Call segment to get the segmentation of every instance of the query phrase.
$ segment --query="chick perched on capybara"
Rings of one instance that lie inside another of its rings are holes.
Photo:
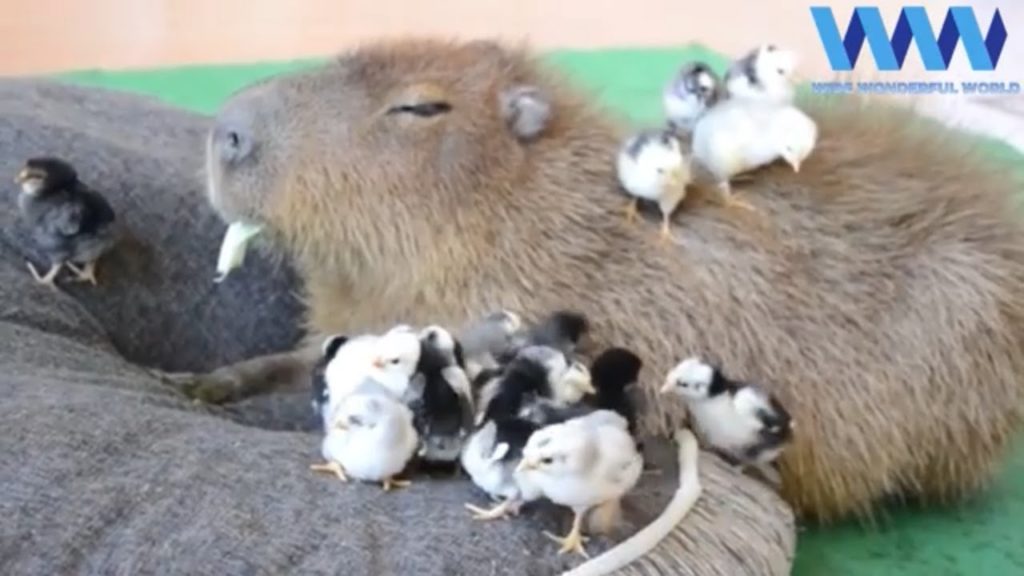
[[[262,222],[271,244],[293,259],[305,282],[310,335],[382,329],[394,323],[461,322],[501,307],[525,312],[528,317],[564,307],[590,315],[596,344],[625,344],[643,353],[642,381],[648,402],[647,430],[663,432],[684,408],[657,395],[665,374],[682,357],[699,354],[717,361],[737,377],[765,383],[781,398],[798,423],[794,443],[781,460],[785,498],[805,516],[827,519],[866,511],[883,495],[951,499],[981,488],[991,476],[1019,424],[1024,393],[1024,236],[1011,203],[1016,184],[962,147],[957,138],[905,111],[844,99],[801,103],[820,125],[820,144],[798,174],[783,165],[760,170],[741,191],[758,210],[749,214],[699,202],[677,216],[678,248],[657,249],[655,214],[642,225],[623,222],[613,160],[623,132],[604,112],[525,52],[486,42],[456,43],[420,40],[365,46],[315,69],[272,79],[235,94],[218,116],[208,145],[209,198],[224,219]],[[216,401],[253,393],[278,380],[305,380],[306,352],[250,360],[191,381],[193,393]]]

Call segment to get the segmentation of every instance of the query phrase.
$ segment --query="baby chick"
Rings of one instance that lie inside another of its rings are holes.
[[[637,217],[640,199],[657,202],[662,218],[659,240],[664,246],[673,242],[670,225],[672,214],[685,197],[691,178],[689,158],[684,154],[679,138],[669,130],[645,130],[628,138],[621,147],[617,156],[617,173],[620,184],[632,198],[625,208],[627,222],[633,222]]]
[[[18,202],[21,217],[31,226],[33,239],[49,258],[51,266],[45,274],[40,274],[31,262],[26,264],[37,282],[52,286],[62,268],[66,266],[75,274],[76,280],[96,285],[95,269],[97,260],[110,250],[117,241],[119,235],[114,211],[106,200],[98,193],[79,180],[75,169],[66,161],[53,157],[30,158],[14,180],[21,186]]]
[[[486,370],[496,370],[499,366],[498,358],[514,356],[513,349],[519,346],[518,341],[522,339],[523,323],[518,314],[504,309],[489,314],[465,327],[460,331],[458,339],[462,346],[466,372],[471,381],[476,380],[480,373]]]
[[[708,109],[714,106],[724,95],[721,81],[717,74],[704,62],[695,61],[687,64],[680,69],[663,91],[663,106],[670,125],[678,134],[690,134],[698,118]]]
[[[794,52],[780,48],[772,44],[766,44],[757,47],[733,63],[726,72],[724,79],[725,88],[729,98],[767,102],[779,105],[792,104],[794,96],[793,77],[797,63],[797,57]]]
[[[394,478],[404,470],[413,456],[419,442],[413,423],[413,413],[403,404],[381,389],[361,391],[345,397],[331,416],[329,430],[322,443],[321,451],[326,463],[311,465],[311,471],[334,473],[342,482],[351,478],[368,482],[381,482],[384,491],[407,486],[412,482]]]
[[[523,456],[516,469],[528,485],[533,486],[546,498],[557,504],[571,508],[574,513],[573,527],[566,537],[558,537],[546,532],[547,536],[562,545],[558,553],[576,552],[587,557],[583,544],[587,540],[582,535],[582,523],[587,513],[593,509],[616,503],[638,483],[643,465],[643,459],[627,429],[628,422],[615,412],[599,410],[585,416],[547,426],[532,434],[523,449]]]
[[[584,396],[595,393],[588,368],[579,362],[569,362],[562,352],[547,346],[527,346],[517,355],[500,374],[484,385],[479,395],[478,405],[481,412],[478,423],[501,416],[512,414],[521,415],[533,403],[545,399],[557,406],[565,406],[579,402]]]
[[[421,354],[405,400],[414,415],[414,424],[421,440],[419,455],[424,461],[436,463],[453,463],[457,461],[464,442],[474,424],[474,409],[470,384],[463,370],[456,362],[454,340],[448,331],[436,325],[421,332]]]
[[[737,100],[726,100],[703,115],[696,125],[693,137],[693,152],[695,164],[713,179],[723,202],[727,205],[753,210],[753,206],[734,198],[729,180],[740,174],[768,164],[782,157],[797,173],[803,160],[813,151],[817,137],[817,127],[813,120],[796,107]]]
[[[774,396],[760,387],[749,383],[742,383],[729,379],[716,367],[693,356],[684,360],[670,371],[661,390],[681,397],[686,404],[692,423],[705,442],[738,467],[756,466],[771,483],[779,484],[778,472],[771,467],[791,438],[794,424],[789,414]]]
[[[637,422],[635,405],[629,394],[629,388],[637,382],[643,363],[639,356],[627,349],[619,347],[612,347],[605,350],[594,359],[589,370],[596,393],[593,404],[598,409],[612,410],[627,420],[629,433],[635,435]]]
[[[337,335],[326,339],[323,345],[322,368],[322,391],[317,389],[321,385],[318,371],[314,370],[313,380],[314,408],[319,410],[326,426],[330,415],[344,398],[356,392],[360,387],[368,382],[376,383],[396,400],[404,399],[409,394],[409,385],[420,359],[421,345],[417,333],[410,330],[392,330],[382,335],[368,334],[353,336]]]
[[[550,314],[528,329],[525,336],[522,340],[521,347],[534,346],[541,346],[555,348],[570,359],[575,355],[583,337],[590,331],[589,321],[584,314],[569,310],[559,310]]]
[[[341,347],[350,339],[344,335],[335,335],[324,340],[321,349],[321,355],[314,367],[311,374],[311,382],[312,396],[311,403],[313,411],[322,421],[326,433],[329,427],[328,416],[328,408],[330,400],[330,396],[327,383],[326,372],[327,367],[334,358]]]
[[[470,436],[460,455],[460,463],[475,485],[499,503],[489,510],[468,503],[464,505],[476,520],[493,520],[518,514],[522,505],[540,498],[540,492],[523,478],[522,473],[515,471],[522,457],[522,450],[531,434],[540,428],[536,423],[511,416],[505,416],[487,421]]]

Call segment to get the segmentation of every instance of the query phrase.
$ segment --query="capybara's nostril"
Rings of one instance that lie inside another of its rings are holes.
[[[214,128],[213,135],[213,144],[222,161],[228,164],[240,162],[249,156],[253,149],[253,139],[248,123],[234,114],[229,117],[219,118]]]

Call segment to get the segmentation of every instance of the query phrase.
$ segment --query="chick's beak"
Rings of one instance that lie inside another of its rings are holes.
[[[334,429],[341,431],[347,431],[348,429],[348,425],[344,422],[338,422],[333,425]]]
[[[378,357],[373,360],[372,365],[374,368],[379,369],[383,369],[385,365],[383,358]]]
[[[523,472],[536,469],[536,463],[530,460],[523,458],[517,466],[515,470],[517,472]]]
[[[585,393],[590,394],[596,394],[597,392],[596,388],[595,388],[591,379],[587,378],[587,379],[583,380],[581,384],[581,388]]]
[[[671,393],[675,387],[675,382],[671,380],[667,380],[660,389],[660,393],[663,394]]]
[[[17,175],[14,180],[14,183],[18,184],[22,183],[29,178],[29,173],[27,169],[22,169]]]
[[[801,164],[800,160],[793,158],[787,158],[786,160],[789,165],[793,168],[794,173],[799,173]]]

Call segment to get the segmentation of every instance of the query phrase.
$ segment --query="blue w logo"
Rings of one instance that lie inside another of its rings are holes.
[[[995,69],[1008,36],[1001,14],[997,8],[986,37],[982,38],[980,27],[971,7],[950,7],[937,39],[924,7],[903,7],[890,41],[878,7],[856,7],[845,36],[841,37],[830,7],[815,6],[810,9],[821,40],[833,70],[850,72],[855,65],[866,38],[879,70],[894,71],[902,68],[912,39],[915,40],[925,67],[929,71],[947,71],[958,41],[962,40],[972,69],[976,71],[990,71]]]

